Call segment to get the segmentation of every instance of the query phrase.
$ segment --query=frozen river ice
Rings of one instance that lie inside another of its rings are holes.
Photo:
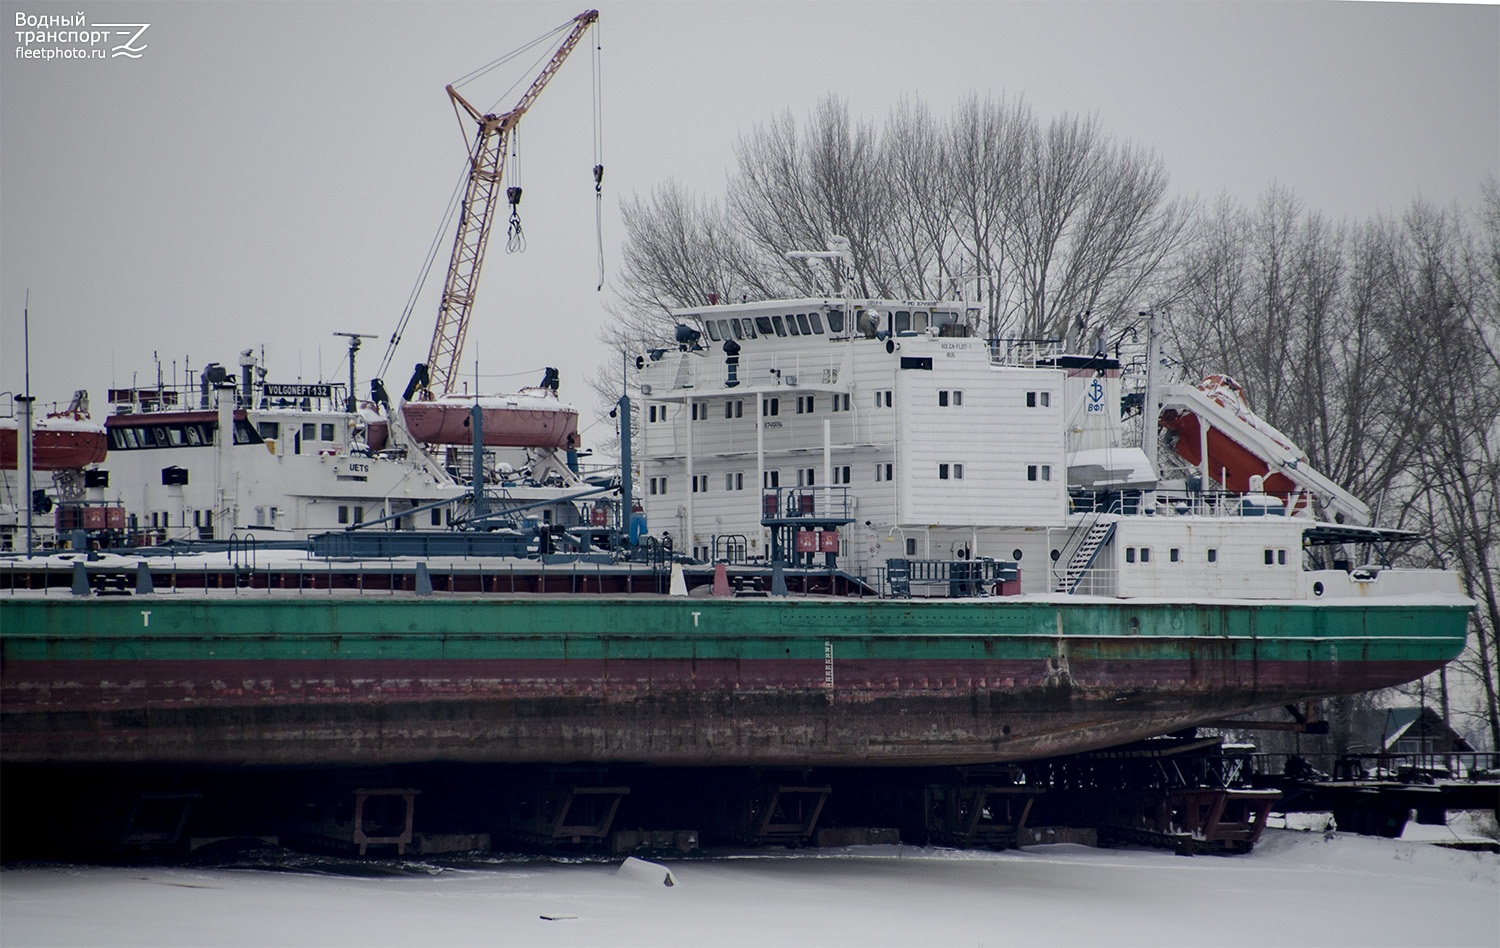
[[[446,868],[420,864],[375,864],[382,876],[260,869],[51,866],[9,869],[0,874],[0,944],[7,946],[328,946],[825,945],[1067,945],[1500,946],[1500,856],[1439,849],[1428,843],[1272,829],[1251,856],[1186,858],[1148,849],[1101,850],[1060,844],[999,853],[887,846],[821,851],[776,851],[652,863],[517,861]]]

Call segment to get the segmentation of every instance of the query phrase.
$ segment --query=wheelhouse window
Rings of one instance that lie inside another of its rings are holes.
[[[137,425],[108,428],[111,450],[127,450],[210,446],[214,444],[218,426],[216,421],[176,422],[168,424]],[[245,419],[236,419],[233,426],[233,439],[235,444],[260,444],[265,440],[260,432]],[[277,427],[274,423],[269,423],[273,429]]]

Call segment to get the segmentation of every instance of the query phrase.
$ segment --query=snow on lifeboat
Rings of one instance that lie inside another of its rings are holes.
[[[106,458],[108,443],[104,426],[90,418],[87,409],[87,392],[76,392],[69,407],[34,420],[32,427],[33,471],[74,470],[102,462]],[[0,469],[17,470],[20,462],[19,439],[20,419],[14,416],[0,418]]]
[[[572,405],[561,402],[557,393],[556,371],[550,368],[541,386],[524,388],[517,393],[478,395],[448,394],[427,399],[407,400],[401,407],[402,417],[408,431],[415,440],[425,444],[472,445],[471,410],[477,403],[481,410],[482,440],[485,446],[557,449],[576,449],[579,445],[577,410]]]

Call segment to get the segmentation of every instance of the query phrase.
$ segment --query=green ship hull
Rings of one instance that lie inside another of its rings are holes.
[[[225,765],[366,765],[435,761],[514,763],[631,763],[668,766],[956,765],[1025,760],[1105,747],[1267,707],[1398,684],[1437,669],[1463,650],[1470,605],[1457,596],[1308,603],[1103,601],[1071,597],[913,602],[841,599],[726,600],[664,597],[264,596],[249,594],[71,599],[21,596],[1,602],[0,759],[7,763],[191,763]]]

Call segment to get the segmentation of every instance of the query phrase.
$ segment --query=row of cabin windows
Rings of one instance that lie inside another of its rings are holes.
[[[949,461],[938,464],[938,480],[963,480],[963,462]],[[796,468],[796,487],[817,487],[817,468]],[[724,475],[724,490],[745,490],[745,471],[726,471]],[[845,464],[832,467],[832,484],[853,484],[853,466]],[[895,479],[895,465],[887,460],[874,465],[874,481],[888,481]],[[760,486],[770,489],[781,486],[781,471],[763,471]],[[666,494],[666,477],[648,477],[648,492],[655,496]],[[693,493],[708,493],[708,474],[693,474]],[[1040,468],[1041,480],[1052,480],[1052,465],[1028,465],[1029,475],[1033,468]],[[1280,550],[1285,562],[1287,550]],[[1176,562],[1176,550],[1173,550],[1173,562]],[[1128,552],[1126,556],[1134,556],[1134,552]]]
[[[963,405],[963,390],[937,390],[937,402],[940,407],[959,407]],[[796,414],[811,414],[817,411],[817,395],[802,395],[796,397]],[[1026,407],[1050,407],[1050,393],[1031,391],[1026,393]],[[724,415],[726,419],[743,418],[744,400],[734,399],[724,402]],[[850,394],[838,393],[830,396],[830,407],[833,412],[851,411]],[[875,408],[893,408],[893,390],[878,390],[873,393]],[[692,405],[691,415],[692,421],[707,421],[711,415],[707,402],[697,402]],[[648,410],[648,421],[654,423],[668,421],[667,406],[649,405]],[[767,417],[779,415],[779,396],[762,399],[762,414]],[[323,440],[331,440],[331,425],[324,425],[325,431],[330,432]]]
[[[1130,563],[1151,563],[1151,547],[1132,547],[1126,546],[1125,551],[1125,562]],[[1287,549],[1264,549],[1264,565],[1287,565]],[[1181,548],[1173,547],[1168,550],[1169,561],[1175,563],[1183,561]],[[1218,552],[1216,548],[1208,548],[1205,552],[1206,563],[1218,563]]]
[[[929,328],[940,328],[959,324],[959,313],[951,311],[913,311],[897,310],[891,316],[891,329],[896,334],[927,332]]]
[[[338,524],[361,524],[364,520],[364,507],[357,505],[339,505],[338,510]],[[443,511],[440,507],[429,510],[429,522],[432,527],[441,526],[443,522]],[[451,525],[451,510],[448,517]]]
[[[211,529],[213,525],[214,511],[205,509],[195,509],[191,511],[193,527],[201,529]],[[151,516],[151,528],[156,529],[168,529],[172,527],[170,511],[152,511]],[[182,528],[187,528],[188,512],[184,510],[181,524]],[[131,514],[131,520],[135,522],[136,516]]]
[[[963,462],[941,462],[936,466],[939,480],[959,480],[965,478],[965,467]],[[796,469],[796,487],[817,486],[818,467]],[[1028,481],[1051,481],[1052,467],[1048,463],[1027,466]],[[848,485],[852,483],[852,465],[840,465],[832,468],[833,485]],[[874,481],[887,482],[894,480],[894,466],[892,462],[881,462],[874,465]],[[664,496],[667,492],[667,476],[648,478],[648,494]],[[743,490],[743,472],[726,472],[725,477],[725,491]],[[772,489],[780,487],[780,470],[763,471],[763,488]],[[707,493],[709,475],[694,475],[691,488],[693,493]],[[1127,562],[1135,562],[1133,548],[1127,548]],[[1177,562],[1177,552],[1174,548],[1172,555],[1173,562]],[[1285,550],[1280,552],[1281,562],[1285,563]],[[1216,555],[1215,551],[1210,551],[1210,562]],[[1269,550],[1267,564],[1271,562]]]
[[[335,442],[337,429],[334,423],[309,423],[301,423],[300,430],[300,436],[303,441],[312,441]],[[277,422],[261,422],[258,426],[259,433],[263,439],[273,440],[281,438],[281,424]],[[295,424],[288,424],[294,435],[298,432]]]
[[[704,326],[711,340],[718,342],[731,339],[738,340],[775,336],[783,337],[824,334],[822,314],[815,312],[794,314],[712,319],[704,319]],[[835,333],[842,332],[844,320],[842,310],[831,310],[828,314],[828,330]]]
[[[797,486],[802,487],[816,486],[818,475],[816,467],[796,469]],[[648,494],[654,496],[666,495],[668,491],[668,476],[654,476],[648,478]],[[725,472],[725,491],[742,491],[744,487],[744,471]],[[834,466],[831,472],[834,484],[850,484],[852,480],[852,467],[848,465]],[[709,475],[694,475],[691,479],[691,492],[696,493],[709,493]],[[763,473],[763,487],[769,489],[780,488],[780,470],[768,470]],[[891,464],[885,464],[886,479],[889,479]],[[877,465],[877,479],[879,478],[881,465]]]

